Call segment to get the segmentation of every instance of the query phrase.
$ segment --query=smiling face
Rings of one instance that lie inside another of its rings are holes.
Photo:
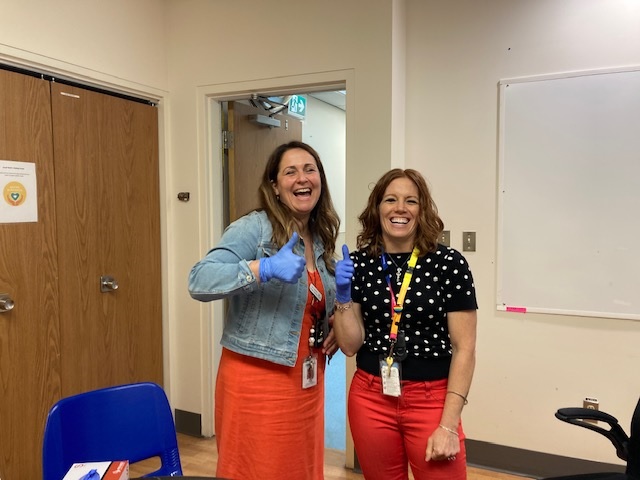
[[[275,183],[272,184],[275,192],[279,197],[281,202],[288,206],[295,216],[300,220],[307,222],[320,197],[321,191],[321,176],[315,159],[310,153],[300,148],[295,148],[285,152],[281,159]]]
[[[385,249],[391,253],[399,253],[410,252],[414,246],[419,212],[420,210],[418,189],[411,179],[404,177],[393,180],[386,189],[378,207]]]

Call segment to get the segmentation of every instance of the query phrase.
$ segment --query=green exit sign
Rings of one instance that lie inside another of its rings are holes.
[[[288,104],[288,113],[296,117],[303,119],[305,118],[307,105],[307,99],[305,96],[297,95],[292,95]]]

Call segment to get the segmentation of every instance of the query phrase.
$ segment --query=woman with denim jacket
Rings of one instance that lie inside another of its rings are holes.
[[[334,254],[340,220],[332,203],[323,166],[317,152],[307,144],[298,141],[280,145],[269,157],[259,189],[261,208],[242,217],[227,227],[218,245],[192,268],[189,278],[189,291],[194,300],[209,301],[228,298],[229,306],[221,342],[223,349],[216,382],[215,413],[215,429],[218,451],[217,476],[232,479],[258,479],[293,478],[301,480],[322,480],[324,460],[324,381],[325,359],[336,351],[337,344],[329,327],[329,315],[335,299]]]

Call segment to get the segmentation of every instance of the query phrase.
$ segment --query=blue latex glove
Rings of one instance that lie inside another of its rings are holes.
[[[306,265],[305,258],[293,253],[293,248],[299,238],[298,233],[294,232],[290,240],[273,256],[260,259],[259,270],[259,274],[261,282],[266,282],[273,278],[275,278],[287,283],[296,283],[301,276]]]
[[[336,283],[336,300],[340,303],[347,303],[351,298],[351,283],[354,272],[354,265],[349,256],[349,250],[347,245],[343,245],[342,249],[343,255],[343,260],[338,261],[336,265],[335,275]]]
[[[81,477],[80,480],[98,480],[100,479],[100,475],[97,471],[96,469],[91,469],[88,473]]]

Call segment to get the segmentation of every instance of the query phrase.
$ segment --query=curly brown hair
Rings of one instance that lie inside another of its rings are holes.
[[[379,206],[390,183],[398,178],[408,178],[415,184],[418,190],[418,200],[420,208],[415,236],[415,245],[419,250],[421,256],[437,249],[438,240],[444,228],[444,224],[438,214],[438,210],[425,180],[421,173],[413,169],[404,169],[396,168],[387,172],[378,180],[370,194],[366,207],[358,218],[363,228],[357,237],[357,249],[363,249],[368,255],[375,256],[380,255],[384,247],[379,212]]]
[[[319,199],[309,218],[309,230],[311,234],[320,238],[324,246],[323,258],[328,269],[333,275],[335,267],[334,263],[335,245],[339,230],[340,220],[334,207],[329,190],[324,168],[319,155],[312,147],[297,140],[277,146],[268,159],[259,188],[259,192],[261,209],[265,211],[272,225],[273,231],[272,241],[281,247],[286,243],[297,228],[292,212],[285,204],[279,201],[272,185],[276,183],[281,161],[286,152],[293,149],[301,149],[306,151],[315,159],[321,180],[321,191]]]

